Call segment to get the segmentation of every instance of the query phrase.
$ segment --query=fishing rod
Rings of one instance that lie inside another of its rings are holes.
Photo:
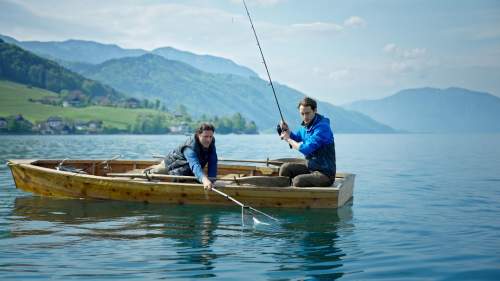
[[[243,3],[248,17],[257,43],[266,71],[270,85],[271,85],[272,90],[279,112],[282,123],[286,123],[283,116],[277,97],[273,83],[270,74],[264,55],[261,46],[255,29],[248,9],[245,0],[243,0]],[[278,134],[280,134],[281,136],[282,128],[279,124],[277,127]],[[292,148],[291,144],[290,146],[289,144],[290,148]]]
[[[263,63],[265,67],[268,78],[269,81],[274,95],[275,101],[277,105],[280,115],[282,122],[285,123],[283,115],[277,98],[273,83],[270,74],[260,43],[255,29],[248,9],[245,0],[243,0],[243,3],[253,31],[261,56]]]

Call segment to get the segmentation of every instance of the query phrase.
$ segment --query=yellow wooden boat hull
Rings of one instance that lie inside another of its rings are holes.
[[[205,191],[200,183],[192,182],[175,182],[167,179],[163,180],[150,180],[143,178],[106,176],[107,174],[126,173],[132,171],[137,171],[158,163],[150,160],[116,160],[110,161],[103,165],[103,160],[77,160],[65,161],[65,164],[76,168],[85,169],[88,174],[63,171],[55,169],[62,160],[9,160],[8,165],[11,170],[16,187],[25,191],[44,196],[134,201],[149,203],[198,204],[232,205],[234,203],[213,192]],[[354,180],[355,174],[338,173],[335,184],[330,187],[309,187],[305,188],[289,187],[257,186],[232,182],[218,189],[242,203],[255,207],[306,208],[334,208],[341,207],[353,197]],[[277,176],[278,167],[235,165],[218,164],[218,176],[229,179],[237,177],[242,178],[256,176]]]

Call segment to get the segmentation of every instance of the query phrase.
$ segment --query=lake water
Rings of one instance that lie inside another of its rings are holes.
[[[416,135],[412,134],[366,135],[337,134],[336,139],[338,170],[357,174],[353,199],[350,205],[337,210],[263,209],[279,219],[279,223],[242,226],[240,208],[234,207],[192,206],[42,198],[17,190],[6,165],[0,166],[0,280],[29,279],[145,280],[152,279],[285,280],[500,280],[500,135]],[[165,154],[183,140],[184,136],[0,136],[0,161],[13,158],[84,158],[107,159],[121,153],[124,158],[149,159],[153,153]],[[258,159],[299,156],[273,135],[245,136],[216,136],[219,158]]]

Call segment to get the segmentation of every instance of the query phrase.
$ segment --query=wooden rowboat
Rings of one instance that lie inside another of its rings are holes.
[[[144,169],[159,162],[151,160],[30,160],[8,160],[16,187],[25,191],[45,196],[118,200],[151,203],[196,204],[230,205],[234,203],[218,194],[204,190],[202,185],[196,182],[193,177],[180,177],[164,175],[148,175],[143,173]],[[226,184],[222,187],[217,188],[228,195],[246,204],[256,207],[315,208],[336,208],[343,205],[352,198],[355,175],[346,173],[338,173],[334,184],[329,187],[314,187],[300,188],[288,186],[289,179],[278,176],[278,167],[269,165],[261,166],[226,164],[218,164],[218,181]]]

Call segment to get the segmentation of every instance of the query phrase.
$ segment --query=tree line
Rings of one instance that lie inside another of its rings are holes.
[[[181,115],[169,120],[165,114],[157,113],[155,114],[144,114],[138,115],[134,123],[128,127],[129,133],[140,134],[161,134],[165,133],[184,134],[189,134],[193,133],[200,123],[205,122],[212,123],[219,134],[258,134],[258,130],[255,122],[246,120],[239,112],[231,116],[217,117],[208,117],[203,115],[198,119],[193,119],[188,115]]]
[[[13,115],[5,117],[0,117],[0,133],[15,134],[83,134],[87,133],[102,134],[115,134],[120,133],[143,134],[192,134],[201,122],[208,122],[214,125],[218,134],[258,134],[257,127],[253,121],[247,121],[239,112],[231,116],[209,118],[205,116],[194,120],[188,115],[177,117],[173,117],[161,112],[145,114],[138,115],[134,122],[126,127],[126,129],[120,129],[109,125],[105,126],[102,121],[98,120],[91,121],[99,127],[91,128],[87,127],[90,122],[80,121],[76,121],[69,118],[60,118],[58,126],[52,126],[49,121],[37,121],[33,123],[26,119],[21,115]]]
[[[88,97],[93,103],[98,104],[104,98],[113,102],[123,99],[124,95],[118,92],[112,88],[97,81],[91,80],[66,69],[55,62],[42,58],[17,46],[6,43],[0,39],[0,77],[9,80],[23,84],[45,89],[59,94],[77,91],[82,93]]]

